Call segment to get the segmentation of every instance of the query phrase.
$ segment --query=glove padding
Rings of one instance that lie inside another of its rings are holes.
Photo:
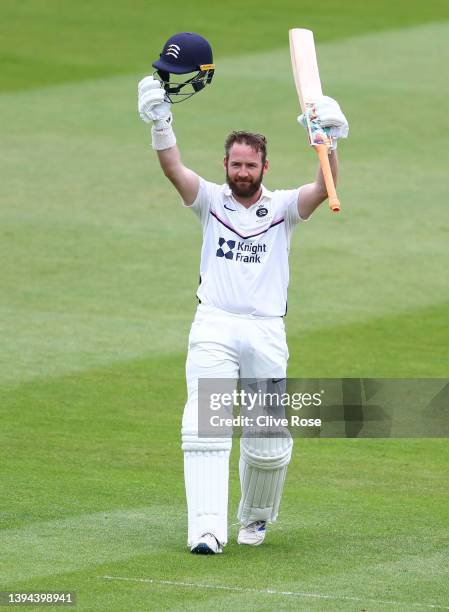
[[[339,138],[348,138],[349,128],[348,122],[337,101],[327,96],[322,96],[315,101],[313,117],[317,119],[328,135],[333,140],[334,146],[331,148],[336,148],[336,140]],[[307,123],[305,115],[303,114],[298,117],[298,122],[307,129]]]
[[[138,111],[141,118],[145,123],[155,122],[156,129],[171,119],[171,104],[165,99],[165,92],[159,81],[151,76],[146,76],[138,83]]]

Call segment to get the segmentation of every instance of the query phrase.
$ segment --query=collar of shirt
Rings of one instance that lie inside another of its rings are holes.
[[[262,191],[261,196],[258,201],[253,204],[252,206],[254,206],[254,204],[260,204],[263,199],[266,198],[271,199],[273,195],[273,193],[264,187],[263,183],[261,186]],[[233,197],[232,196],[232,191],[227,183],[223,184],[223,192],[225,196]]]

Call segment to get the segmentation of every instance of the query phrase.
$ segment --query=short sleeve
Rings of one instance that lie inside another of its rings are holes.
[[[303,220],[299,214],[298,209],[298,199],[300,196],[300,188],[292,190],[286,190],[282,192],[283,194],[285,204],[285,217],[286,231],[290,234],[298,223]]]
[[[217,187],[216,184],[205,180],[201,177],[199,177],[199,190],[196,198],[192,204],[188,206],[183,200],[183,206],[192,210],[200,220],[203,227],[204,227],[209,217],[209,212],[214,195],[214,191]]]

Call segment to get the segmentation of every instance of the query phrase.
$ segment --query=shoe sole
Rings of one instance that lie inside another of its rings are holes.
[[[211,549],[208,545],[204,543],[201,543],[191,550],[191,553],[196,554],[206,555],[217,554],[221,552],[221,549],[216,552]]]
[[[262,540],[258,542],[244,542],[237,540],[237,543],[240,545],[253,546],[260,546],[262,543],[263,545],[264,540]]]

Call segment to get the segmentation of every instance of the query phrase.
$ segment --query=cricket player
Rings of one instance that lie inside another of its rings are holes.
[[[138,107],[141,118],[152,125],[152,144],[163,172],[181,196],[184,207],[198,217],[203,231],[197,311],[190,331],[186,364],[187,398],[182,423],[182,443],[188,516],[188,546],[194,554],[219,554],[227,542],[228,479],[231,437],[200,437],[198,430],[198,380],[208,378],[236,380],[242,378],[279,380],[286,377],[288,354],[284,324],[289,276],[288,259],[291,236],[295,226],[307,220],[328,195],[320,168],[315,180],[298,188],[271,191],[264,186],[263,180],[269,168],[266,139],[262,135],[241,131],[232,132],[226,139],[223,164],[225,181],[222,185],[208,181],[183,164],[174,133],[171,105],[158,78],[149,75],[140,81],[138,88]],[[238,510],[239,529],[238,544],[257,546],[264,541],[267,525],[277,519],[286,473],[292,450],[292,437],[264,438],[242,437],[240,441],[240,471],[241,498]],[[338,167],[336,148],[337,139],[348,135],[348,123],[336,100],[323,96],[316,105],[316,112],[324,127],[329,128],[333,139],[333,149],[328,156],[335,181]]]

